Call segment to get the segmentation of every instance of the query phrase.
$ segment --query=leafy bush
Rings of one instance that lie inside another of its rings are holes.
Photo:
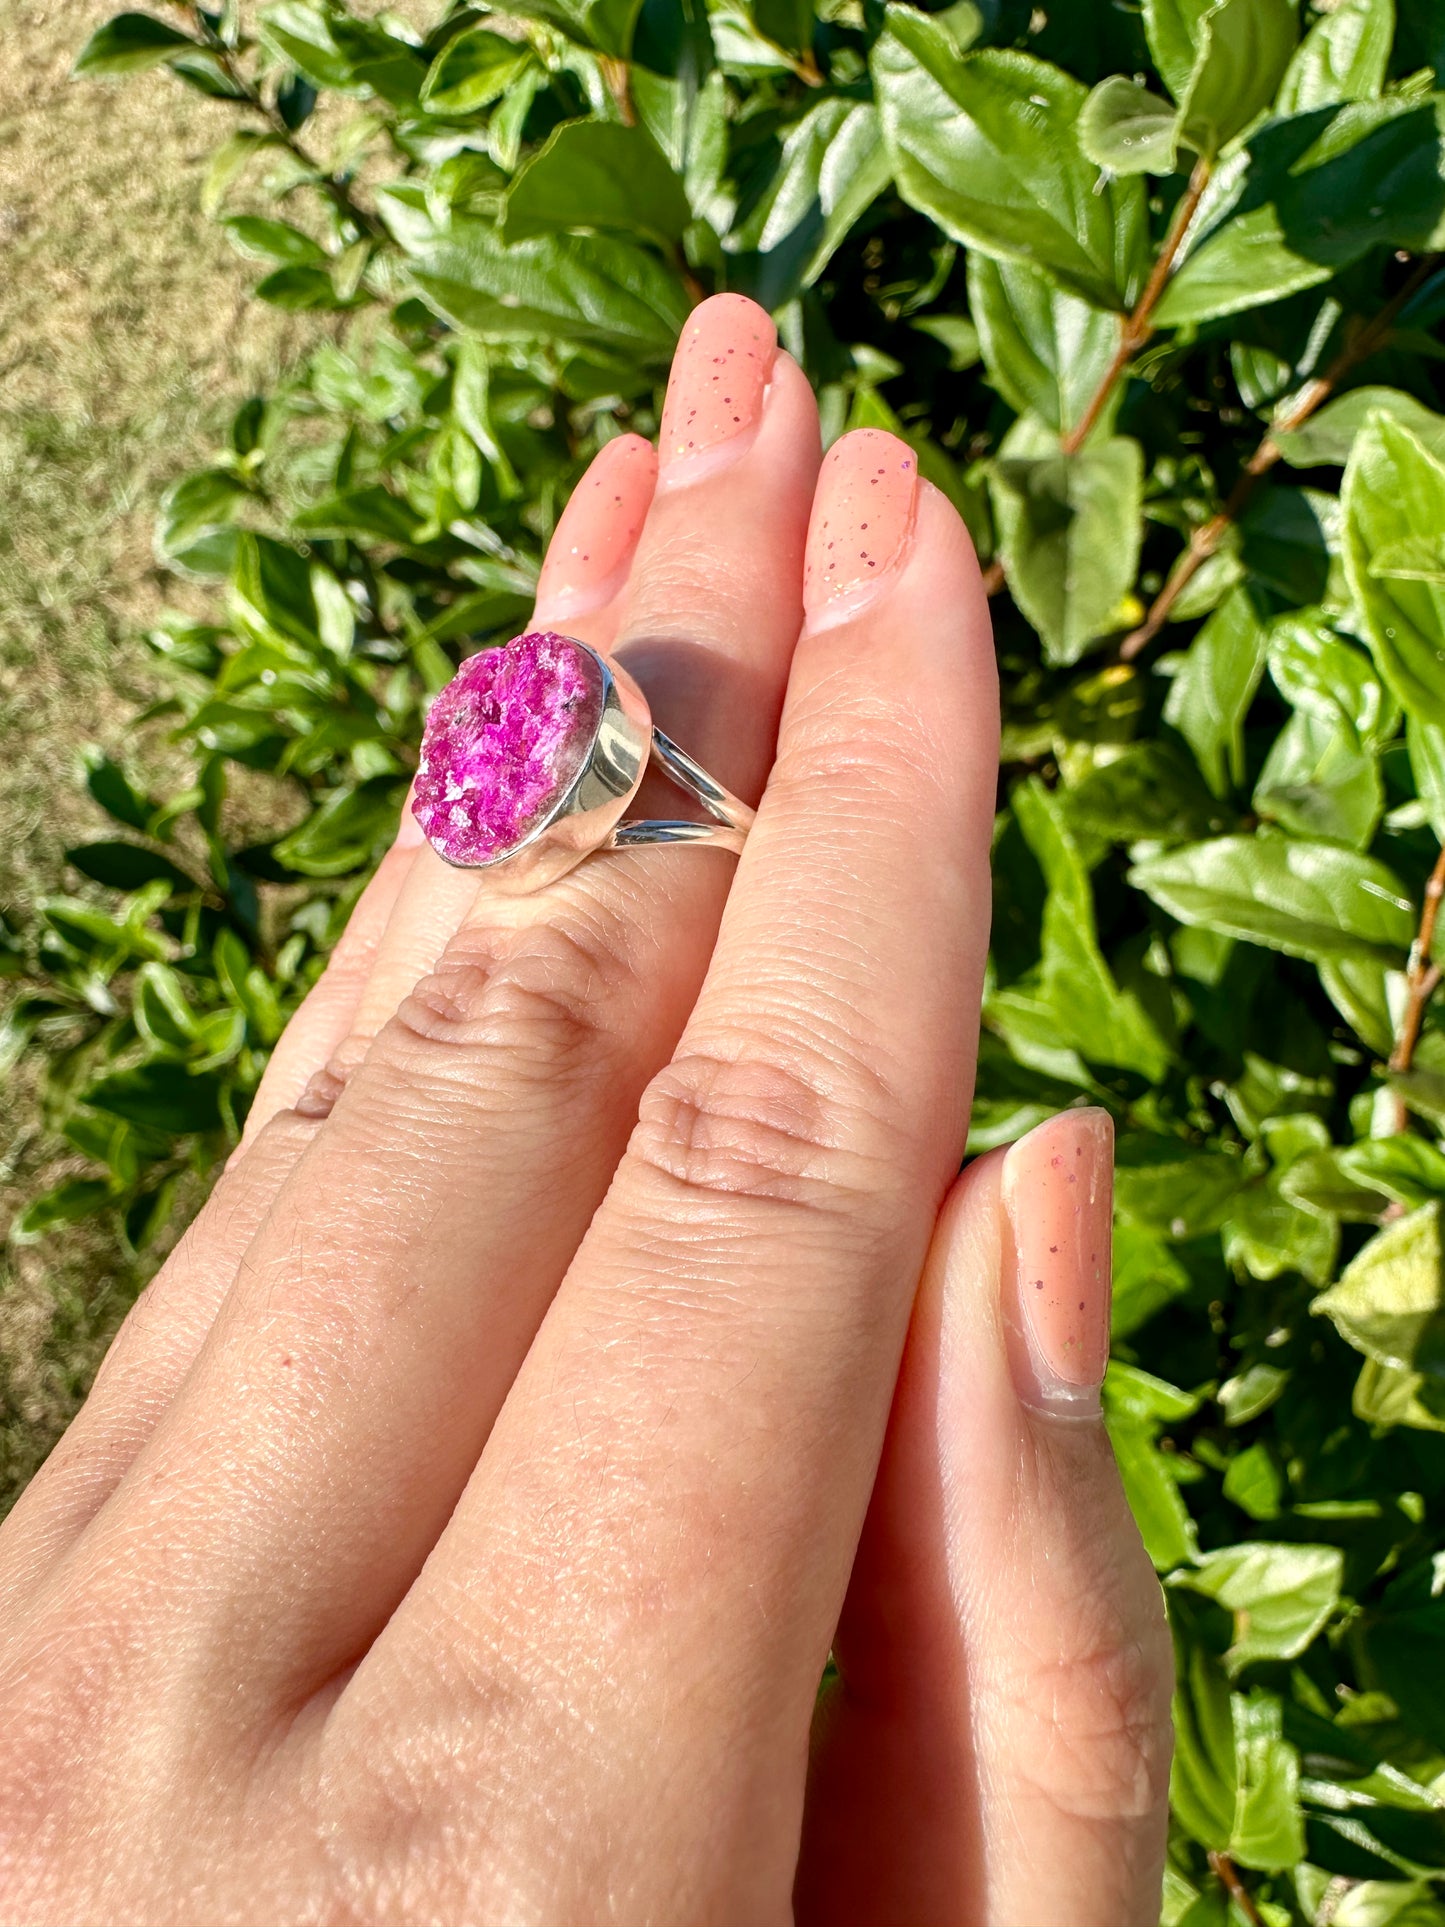
[[[2,953],[16,983],[3,1048],[43,1062],[50,1119],[93,1169],[30,1203],[16,1236],[111,1210],[137,1253],[163,1235],[182,1179],[225,1154],[271,1046],[395,826],[425,703],[470,641],[508,634],[522,620],[555,511],[592,452],[624,426],[651,432],[671,347],[691,303],[719,286],[756,294],[818,386],[826,434],[869,423],[901,432],[968,521],[990,575],[1006,701],[994,936],[972,1147],[994,1146],[1085,1095],[1119,1122],[1115,1344],[1107,1410],[1127,1485],[1167,1592],[1181,1655],[1168,1922],[1445,1923],[1445,1038],[1433,917],[1445,868],[1445,438],[1435,326],[1445,308],[1445,17],[1432,0],[1147,0],[1077,0],[1046,13],[1014,0],[963,0],[941,12],[844,0],[518,0],[501,12],[454,5],[425,33],[324,0],[273,0],[245,29],[230,1],[111,20],[78,62],[91,75],[159,65],[238,110],[204,190],[269,302],[341,318],[293,382],[244,406],[213,466],[178,482],[163,503],[157,553],[178,576],[212,586],[213,620],[170,619],[150,640],[174,672],[162,715],[194,760],[193,786],[160,800],[104,759],[86,777],[114,830],[69,855],[77,873],[114,893],[51,900]],[[245,177],[278,211],[227,212]]]

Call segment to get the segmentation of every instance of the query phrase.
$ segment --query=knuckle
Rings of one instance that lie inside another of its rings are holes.
[[[1012,1642],[1013,1657],[998,1683],[1008,1721],[1019,1738],[1015,1754],[1028,1785],[1052,1810],[1086,1822],[1141,1821],[1160,1811],[1167,1799],[1173,1740],[1171,1716],[1172,1653],[1161,1602],[1156,1619],[1142,1628],[1102,1608],[1088,1609],[1064,1649],[1040,1654],[1025,1637]]]
[[[653,1079],[643,1095],[628,1157],[687,1193],[729,1200],[772,1201],[818,1209],[852,1209],[867,1191],[870,1159],[861,1145],[851,1105],[824,1091],[821,1080],[774,1057],[729,1058],[696,1050],[677,1058]]]
[[[871,810],[900,804],[912,814],[920,789],[941,789],[950,793],[947,776],[952,764],[940,741],[938,720],[897,692],[856,676],[845,662],[824,669],[808,682],[806,695],[790,708],[777,766],[769,783],[796,787],[804,801],[824,783],[841,803],[856,802]]]
[[[474,1059],[504,1049],[511,1067],[524,1071],[529,1065],[551,1077],[594,1063],[604,1052],[610,1021],[611,995],[620,971],[619,944],[599,920],[580,915],[536,926],[502,945],[495,932],[463,930],[454,937],[440,961],[403,1001],[385,1034],[387,1055],[402,1057],[410,1070],[443,1079],[460,1078],[474,1088]]]

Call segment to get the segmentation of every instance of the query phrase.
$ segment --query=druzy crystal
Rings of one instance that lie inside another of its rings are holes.
[[[603,708],[602,677],[594,657],[576,642],[551,632],[533,632],[468,658],[428,713],[414,791],[413,811],[430,843],[448,862],[465,867],[483,865],[520,844],[571,786],[586,761]]]

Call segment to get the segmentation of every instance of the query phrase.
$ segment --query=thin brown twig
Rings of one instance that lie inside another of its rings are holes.
[[[1196,163],[1145,286],[1132,312],[1122,320],[1116,349],[1108,367],[1084,411],[1072,428],[1061,439],[1061,452],[1072,456],[1082,447],[1094,429],[1127,365],[1153,335],[1153,315],[1170,278],[1182,245],[1211,175],[1211,164],[1202,156]]]
[[[238,91],[240,103],[261,116],[267,123],[273,136],[300,164],[317,177],[317,183],[341,216],[355,227],[358,233],[374,239],[382,236],[383,230],[373,216],[355,202],[343,181],[325,169],[298,139],[275,104],[266,100],[257,85],[240,70],[231,51],[203,16],[201,8],[191,0],[189,11],[196,27],[224,75]]]
[[[610,55],[600,55],[599,66],[604,83],[617,108],[621,122],[627,126],[635,126],[637,122],[636,108],[632,97],[630,81],[630,68],[626,60]]]
[[[1418,930],[1410,951],[1406,975],[1407,997],[1388,1067],[1391,1073],[1399,1077],[1410,1071],[1428,1003],[1443,979],[1441,966],[1433,962],[1431,955],[1442,902],[1445,898],[1445,847],[1441,848],[1424,890]],[[1397,1090],[1394,1095],[1394,1129],[1399,1134],[1409,1127],[1409,1105],[1407,1095]]]
[[[1143,623],[1125,638],[1119,649],[1120,660],[1133,661],[1158,634],[1167,621],[1180,595],[1206,560],[1212,556],[1248,504],[1261,481],[1284,456],[1278,437],[1300,427],[1327,401],[1347,374],[1386,343],[1400,312],[1442,260],[1439,254],[1423,258],[1388,303],[1351,335],[1324,373],[1305,384],[1271,425],[1241,471],[1222,509],[1194,530],[1187,548],[1152,604]]]
[[[1211,1850],[1208,1855],[1209,1864],[1232,1900],[1251,1927],[1263,1927],[1263,1920],[1255,1901],[1229,1854]]]

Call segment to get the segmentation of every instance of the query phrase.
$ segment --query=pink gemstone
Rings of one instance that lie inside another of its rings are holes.
[[[460,866],[478,866],[519,845],[570,788],[586,762],[603,710],[602,674],[592,654],[567,637],[536,631],[468,658],[434,702],[427,717],[412,809],[430,843],[447,861]]]

